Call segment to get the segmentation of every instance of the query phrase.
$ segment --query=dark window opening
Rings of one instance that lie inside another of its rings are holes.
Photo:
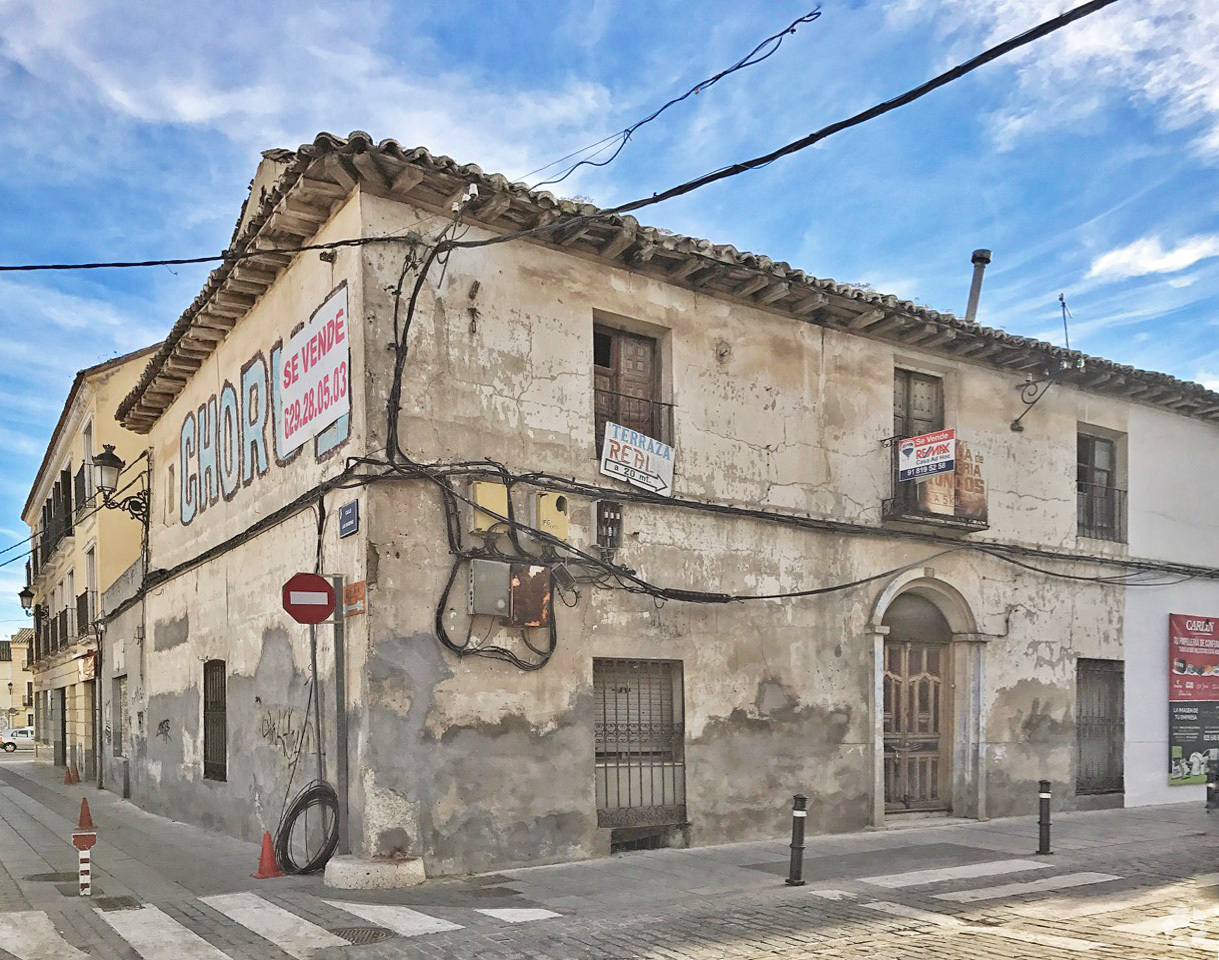
[[[1077,531],[1079,536],[1125,543],[1125,491],[1117,489],[1117,450],[1115,440],[1079,433],[1077,441]]]
[[[204,779],[223,781],[227,780],[227,712],[226,665],[224,661],[211,660],[204,663],[203,731]]]
[[[600,455],[606,422],[612,422],[666,443],[670,441],[669,405],[660,402],[657,340],[608,328],[595,327],[594,332],[594,380],[596,451]]]

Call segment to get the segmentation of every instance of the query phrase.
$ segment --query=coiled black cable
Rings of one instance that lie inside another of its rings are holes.
[[[290,874],[309,874],[322,869],[335,852],[339,838],[339,806],[337,792],[327,781],[317,780],[309,784],[298,793],[282,818],[274,838],[274,848],[276,859],[281,869]],[[293,858],[291,846],[292,834],[298,820],[316,806],[330,812],[330,820],[324,842],[317,851],[303,864],[298,864]]]

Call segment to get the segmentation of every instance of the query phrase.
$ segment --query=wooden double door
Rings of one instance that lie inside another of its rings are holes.
[[[884,641],[884,774],[885,808],[887,812],[949,810],[951,797],[950,778],[951,743],[948,731],[951,713],[949,701],[951,685],[948,679],[951,643],[894,639]]]

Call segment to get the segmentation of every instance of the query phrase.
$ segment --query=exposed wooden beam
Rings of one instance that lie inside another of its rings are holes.
[[[928,349],[941,347],[954,341],[957,337],[957,331],[945,328],[940,330],[933,336],[920,342],[919,346]]]
[[[332,202],[346,197],[350,190],[339,184],[333,183],[327,180],[305,176],[301,178],[299,182],[301,189],[306,190],[312,194],[327,197]]]
[[[816,310],[827,302],[827,297],[824,293],[814,292],[801,301],[792,308],[792,312],[801,316],[809,314]]]
[[[487,201],[475,210],[474,216],[487,223],[491,223],[498,219],[511,205],[511,196],[505,193],[495,193]]]
[[[342,157],[332,154],[326,158],[325,167],[326,173],[334,179],[343,189],[345,194],[350,192],[356,188],[359,179],[355,170],[351,167],[349,162],[345,163]]]
[[[874,325],[880,321],[885,317],[885,310],[878,308],[873,308],[864,311],[851,318],[848,322],[849,328],[853,330],[864,330]]]
[[[600,252],[604,256],[611,259],[616,259],[634,243],[636,238],[636,231],[623,228],[619,228],[605,245]]]
[[[762,304],[770,304],[788,295],[791,290],[790,284],[785,281],[774,281],[756,299]]]
[[[648,240],[639,245],[632,253],[630,258],[633,263],[640,264],[647,263],[652,260],[659,246],[654,241]]]
[[[424,171],[415,165],[408,163],[394,176],[391,182],[391,191],[395,194],[402,195],[407,194],[424,179]]]
[[[681,281],[691,275],[702,267],[704,263],[701,259],[691,256],[681,262],[670,270],[667,275],[668,279],[675,281]]]
[[[289,213],[303,218],[321,222],[328,218],[330,213],[330,206],[313,204],[308,202],[295,193],[291,193],[283,199],[279,205],[283,212]]]
[[[588,234],[593,225],[591,221],[583,220],[571,225],[557,229],[553,235],[554,241],[563,246],[569,246]]]
[[[354,154],[351,159],[356,171],[378,189],[388,192],[391,188],[391,179],[382,169],[375,152],[370,151]]]
[[[771,279],[765,275],[757,275],[745,281],[731,291],[733,295],[740,298],[747,298],[767,286]]]

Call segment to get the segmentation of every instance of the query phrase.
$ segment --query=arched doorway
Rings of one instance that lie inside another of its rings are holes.
[[[895,596],[885,611],[880,625],[888,630],[883,642],[883,706],[884,808],[886,813],[913,811],[951,811],[952,802],[952,755],[951,729],[952,707],[952,628],[941,611],[932,601],[912,591]]]

